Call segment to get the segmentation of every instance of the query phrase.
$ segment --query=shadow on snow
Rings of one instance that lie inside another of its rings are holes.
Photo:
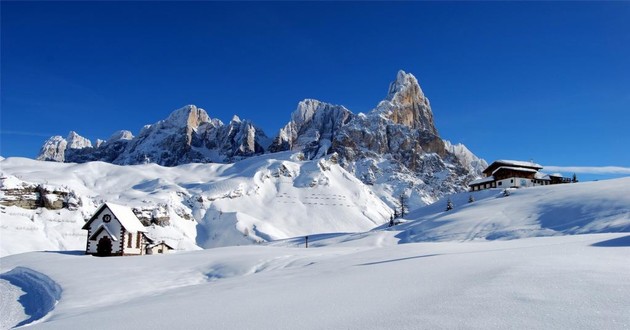
[[[62,290],[60,286],[46,275],[25,267],[17,267],[0,275],[0,279],[6,280],[26,293],[18,298],[18,302],[24,307],[24,313],[29,317],[15,325],[15,328],[32,323],[44,317],[54,309],[57,302],[61,297]]]

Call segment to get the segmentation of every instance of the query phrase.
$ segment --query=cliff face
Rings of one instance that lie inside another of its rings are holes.
[[[282,128],[270,147],[269,152],[275,152],[289,150],[296,150],[304,152],[307,158],[311,159],[323,156],[331,152],[331,146],[341,128],[349,122],[354,116],[349,110],[342,106],[334,105],[311,99],[307,99],[300,102],[297,108],[292,114],[291,121]]]

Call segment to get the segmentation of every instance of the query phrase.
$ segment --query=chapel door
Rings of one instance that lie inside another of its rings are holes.
[[[104,236],[98,241],[97,246],[97,255],[100,256],[110,256],[112,252],[112,243],[108,236]]]

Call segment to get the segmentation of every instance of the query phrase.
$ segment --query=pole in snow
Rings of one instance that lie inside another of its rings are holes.
[[[308,236],[305,236],[305,248],[308,248]]]

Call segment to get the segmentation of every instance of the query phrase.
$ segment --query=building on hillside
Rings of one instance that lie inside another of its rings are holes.
[[[488,166],[483,172],[486,177],[469,182],[470,191],[475,191],[493,188],[516,188],[538,186],[571,182],[571,178],[564,178],[561,174],[557,173],[548,175],[538,171],[544,168],[540,165],[532,162],[509,160],[497,160]]]
[[[165,254],[170,252],[171,251],[175,250],[172,246],[168,244],[164,241],[163,241],[156,243],[152,243],[146,246],[146,254],[150,255],[155,254]]]
[[[88,230],[86,249],[86,254],[101,256],[110,256],[143,255],[146,251],[146,246],[153,241],[146,236],[146,229],[130,208],[108,202],[100,206],[94,214],[85,224],[81,229]]]

